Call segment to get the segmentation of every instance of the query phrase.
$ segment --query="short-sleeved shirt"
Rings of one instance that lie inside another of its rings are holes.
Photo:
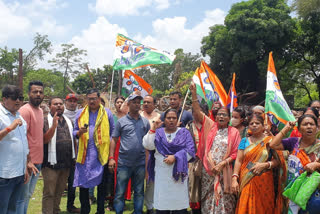
[[[39,107],[34,107],[28,103],[28,104],[23,105],[19,110],[20,113],[22,117],[23,117],[27,124],[27,136],[30,153],[31,162],[34,164],[41,164],[43,160],[43,126],[44,122],[43,113],[42,109]]]
[[[18,112],[14,115],[5,108],[0,103],[0,131],[11,125],[14,120],[20,118],[22,121],[22,125],[17,127],[0,140],[0,178],[4,178],[8,179],[24,175],[26,167],[27,156],[29,152],[27,138],[27,124]]]
[[[242,138],[242,139],[239,144],[238,150],[245,150],[250,144],[249,139],[247,138]]]
[[[145,134],[149,131],[150,127],[149,121],[146,118],[139,116],[138,120],[134,119],[128,113],[127,115],[119,119],[116,124],[112,137],[120,137],[120,146],[118,162],[118,166],[139,166],[145,164],[145,150],[142,144],[142,140]]]
[[[55,165],[51,165],[48,161],[48,144],[44,144],[44,154],[43,167],[48,167],[54,169],[70,168],[71,167],[73,163],[72,154],[72,141],[68,125],[64,117],[62,121],[58,120],[58,124],[56,134],[56,156],[57,162]],[[50,127],[49,126],[47,117],[45,117],[44,120],[44,124],[43,133],[46,133]]]
[[[188,122],[193,120],[193,116],[192,116],[191,112],[184,110],[180,120],[181,124],[180,127],[185,127],[188,123]],[[182,109],[181,107],[177,113],[178,118],[179,118],[182,110]],[[161,120],[164,121],[164,113],[162,113],[161,116]]]

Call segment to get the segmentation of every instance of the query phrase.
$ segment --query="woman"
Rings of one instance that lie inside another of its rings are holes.
[[[298,119],[298,129],[301,134],[301,138],[294,137],[285,139],[282,139],[295,125],[296,122],[288,122],[284,128],[274,137],[270,144],[270,148],[278,150],[287,150],[291,153],[288,158],[288,174],[287,183],[289,183],[300,175],[305,171],[311,173],[317,170],[320,170],[320,163],[318,162],[320,155],[320,141],[316,138],[318,123],[317,119],[314,115],[305,114]],[[289,205],[290,210],[294,213],[298,213],[299,207],[290,200]]]
[[[203,164],[201,187],[201,212],[206,214],[215,213],[223,214],[234,213],[236,204],[236,198],[231,192],[231,185],[232,163],[236,158],[237,150],[240,140],[240,135],[237,129],[228,125],[230,120],[229,112],[227,108],[223,107],[218,110],[216,117],[216,123],[202,113],[197,98],[195,83],[191,83],[190,90],[192,94],[192,107],[194,111],[194,120],[198,123],[202,124],[203,129],[201,131],[201,141],[199,144],[197,154]]]
[[[116,97],[114,104],[116,110],[114,114],[113,115],[114,122],[116,125],[117,121],[117,120],[126,115],[126,112],[121,111],[121,107],[125,100],[125,98],[121,96],[117,96],[119,97]]]
[[[148,134],[143,137],[143,146],[148,150],[150,150],[150,157],[148,163],[148,168],[149,178],[154,181],[154,207],[156,210],[157,214],[176,213],[182,214],[187,214],[187,208],[189,207],[188,188],[187,175],[188,177],[188,161],[195,157],[195,152],[194,143],[188,129],[177,127],[178,118],[177,115],[177,111],[173,109],[169,109],[164,114],[164,128],[160,128],[162,124],[160,118],[152,124]]]
[[[245,120],[246,116],[246,113],[244,109],[240,107],[236,107],[232,112],[231,125],[236,128],[237,128],[242,138],[246,137],[247,133],[247,129]]]
[[[313,115],[317,118],[319,118],[319,114],[318,110],[312,107],[309,107],[304,110],[302,115],[306,114]],[[290,135],[290,137],[301,137],[301,133],[297,130],[299,129],[296,129],[292,130],[292,131]]]
[[[265,135],[264,120],[260,115],[253,114],[249,119],[249,128],[251,132],[250,137],[241,140],[238,150],[237,158],[235,163],[234,172],[232,176],[232,190],[240,195],[237,205],[236,213],[241,214],[268,213],[281,213],[282,207],[283,206],[280,188],[274,184],[281,184],[282,180],[274,179],[276,171],[271,170],[277,168],[280,163],[285,164],[282,154],[278,154],[274,151],[271,151],[269,147],[269,143],[273,137]]]

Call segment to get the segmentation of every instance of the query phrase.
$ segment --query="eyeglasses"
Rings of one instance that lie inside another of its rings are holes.
[[[20,101],[24,101],[24,97],[22,96],[17,95],[19,96],[16,95],[8,95],[7,98],[9,98],[14,101],[16,101],[18,98]]]
[[[224,113],[218,113],[217,116],[226,117],[228,117],[228,114]]]
[[[91,98],[87,97],[86,99],[89,101],[94,101],[98,100],[98,97],[93,97]]]

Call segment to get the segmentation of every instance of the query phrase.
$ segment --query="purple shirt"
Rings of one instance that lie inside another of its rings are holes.
[[[98,114],[98,110],[94,113],[89,111],[89,122],[88,126],[89,132],[89,137],[86,158],[84,164],[76,163],[76,166],[74,176],[74,182],[73,186],[76,187],[91,188],[96,186],[101,183],[104,169],[104,166],[102,166],[98,158],[98,152],[93,139],[94,129],[96,121]],[[114,127],[113,116],[111,112],[108,108],[105,108],[108,116],[109,122],[109,126],[110,140]],[[80,109],[77,113],[73,132],[74,138],[79,129],[78,122],[79,116],[83,109]]]
[[[284,148],[284,150],[289,150],[287,151],[291,152],[295,149],[293,148],[298,148],[299,146],[299,138],[295,137],[289,137],[291,138],[287,138],[282,140],[282,144]]]

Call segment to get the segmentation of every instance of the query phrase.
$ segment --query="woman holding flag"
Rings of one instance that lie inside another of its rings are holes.
[[[236,197],[231,192],[231,185],[232,163],[236,158],[238,145],[241,139],[239,132],[235,127],[228,126],[230,119],[229,110],[225,107],[220,108],[217,113],[216,122],[213,121],[202,112],[197,98],[196,86],[193,82],[190,87],[190,90],[192,94],[192,104],[194,119],[197,123],[202,124],[203,129],[201,131],[201,140],[198,148],[197,155],[203,164],[201,187],[201,212],[208,214],[214,213],[225,214],[233,214],[236,206]]]

